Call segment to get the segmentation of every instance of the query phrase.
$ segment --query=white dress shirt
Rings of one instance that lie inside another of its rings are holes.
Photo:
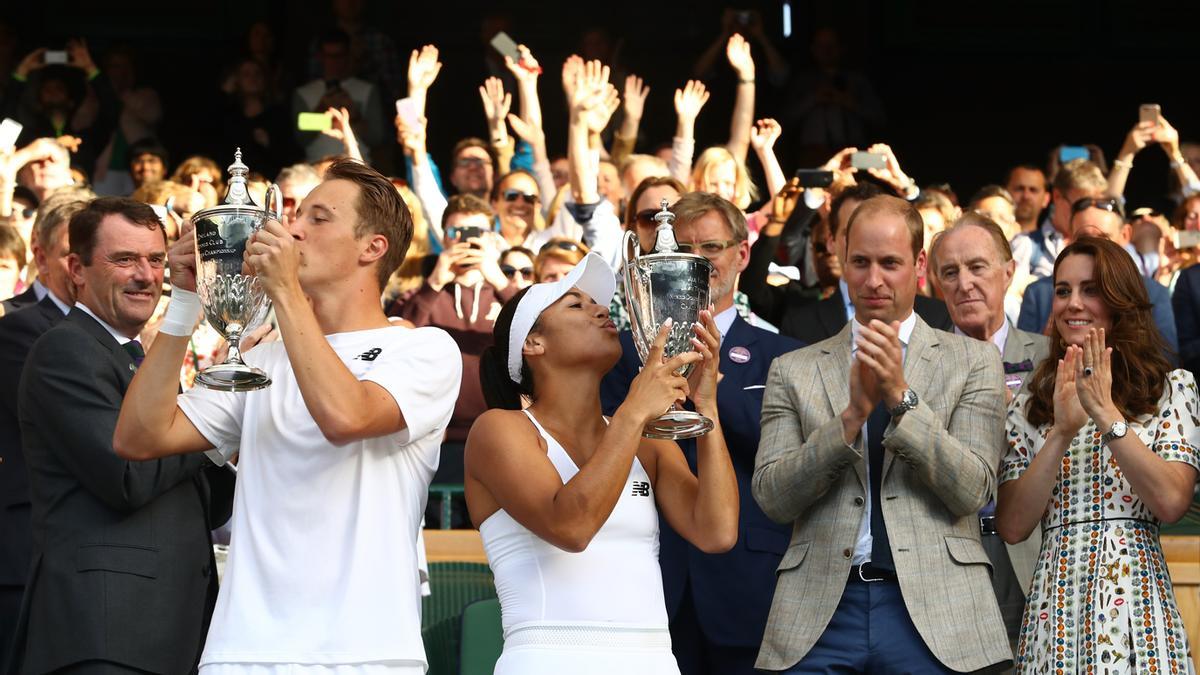
[[[732,305],[730,307],[716,314],[713,318],[720,334],[719,337],[722,344],[734,321],[737,315],[737,310],[736,306]]]
[[[115,328],[99,317],[89,308],[80,302],[76,302],[75,307],[80,309],[97,321],[121,345],[131,342],[133,338],[128,337],[118,332]]]
[[[870,462],[868,456],[868,427],[865,421],[860,431],[860,441],[854,449],[863,453],[864,461],[864,471],[868,488],[852,561],[855,566],[870,561],[873,543],[873,539],[870,529],[872,503],[870,497]],[[916,321],[916,313],[911,311],[909,315],[900,325],[899,336],[905,358],[907,349]],[[852,330],[851,349],[852,362],[857,352],[857,342],[862,326],[858,321],[851,321]],[[885,450],[884,461],[885,466],[889,452]]]
[[[1003,354],[1006,343],[1009,333],[1009,321],[1006,319],[1001,326],[989,339],[992,344],[997,347],[1000,353]],[[954,334],[970,338],[955,325]]]

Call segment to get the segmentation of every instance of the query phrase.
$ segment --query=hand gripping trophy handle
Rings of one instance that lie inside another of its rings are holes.
[[[669,211],[667,200],[662,201],[662,210],[654,217],[658,224],[655,234],[654,253],[642,254],[638,235],[627,230],[622,243],[622,272],[625,285],[625,302],[630,321],[633,341],[644,364],[662,324],[670,317],[674,325],[664,350],[667,359],[691,350],[692,325],[699,320],[699,311],[709,306],[709,279],[712,269],[711,263],[701,256],[678,252],[673,226],[674,214]],[[711,420],[693,411],[679,409],[678,405],[673,405],[659,417],[647,424],[642,435],[650,438],[681,439],[703,435],[715,427]],[[680,374],[686,376],[691,368],[686,367]]]

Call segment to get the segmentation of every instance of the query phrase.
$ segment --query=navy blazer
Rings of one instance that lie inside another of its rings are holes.
[[[1177,279],[1171,302],[1178,334],[1180,362],[1182,366],[1195,374],[1200,372],[1200,266],[1194,265],[1181,271]]]
[[[757,647],[761,643],[775,587],[775,571],[788,545],[792,527],[772,522],[757,506],[750,489],[760,433],[761,406],[769,365],[778,356],[803,346],[802,342],[753,327],[737,316],[723,340],[720,352],[720,371],[724,376],[718,387],[718,407],[722,428],[737,477],[740,507],[738,542],[725,554],[705,554],[686,542],[660,517],[660,559],[668,617],[676,616],[689,580],[699,623],[707,637],[719,645]],[[601,396],[605,413],[612,415],[625,397],[629,386],[642,364],[627,330],[620,335],[624,356],[601,383]],[[696,445],[690,439],[679,443],[693,472],[697,472]],[[739,361],[730,358],[730,351],[738,347]]]
[[[1028,285],[1023,296],[1017,326],[1021,330],[1041,335],[1050,316],[1053,299],[1053,277],[1044,277]],[[1172,350],[1177,352],[1179,347],[1176,330],[1175,316],[1170,295],[1166,288],[1154,280],[1142,277],[1148,294],[1149,300],[1153,304],[1152,315],[1157,328]]]
[[[212,466],[199,452],[145,461],[123,461],[112,452],[112,438],[122,400],[136,369],[132,358],[100,323],[76,306],[65,319],[39,337],[30,350],[18,390],[18,411],[32,504],[33,556],[9,666],[12,673],[46,673],[89,661],[108,661],[134,670],[162,673],[193,673],[200,655],[218,589],[209,531],[229,516],[233,491],[232,472]]]
[[[3,307],[5,315],[11,314],[26,307],[36,305],[38,301],[34,287],[32,285],[21,293],[10,298],[4,300],[0,303]]]

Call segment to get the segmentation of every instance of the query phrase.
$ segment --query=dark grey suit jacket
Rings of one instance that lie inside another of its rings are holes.
[[[203,455],[185,455],[144,462],[126,462],[115,455],[111,442],[122,399],[135,369],[131,358],[101,324],[76,307],[67,318],[40,338],[30,352],[20,384],[19,416],[32,497],[33,561],[19,620],[13,672],[43,673],[88,660],[107,661],[155,673],[188,673],[196,668],[218,587],[210,537],[210,504],[215,515],[227,517],[232,494],[230,480],[220,484],[220,497],[211,498]]]
[[[11,611],[2,608],[8,615],[0,617],[0,668],[6,662],[16,624],[16,612],[30,567],[32,542],[30,502],[27,472],[22,451],[17,411],[17,398],[20,376],[29,351],[36,339],[65,317],[51,298],[47,297],[41,302],[0,317],[0,543],[0,589],[10,596]]]
[[[31,542],[30,523],[30,503],[27,473],[21,447],[21,439],[17,413],[18,388],[23,365],[34,342],[55,324],[63,320],[64,316],[48,295],[38,304],[0,317],[0,541],[5,542],[0,548],[0,586],[23,586],[29,570]],[[10,636],[0,635],[2,654]]]

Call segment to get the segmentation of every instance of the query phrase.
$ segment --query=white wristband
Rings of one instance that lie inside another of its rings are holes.
[[[159,333],[183,337],[191,337],[202,314],[202,306],[197,293],[172,286],[171,297],[159,328]]]

